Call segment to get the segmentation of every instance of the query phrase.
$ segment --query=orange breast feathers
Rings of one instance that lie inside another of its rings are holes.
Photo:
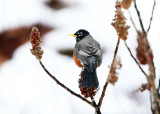
[[[83,66],[79,60],[77,58],[74,53],[73,51],[73,57],[75,62],[77,66],[82,67],[83,67]]]

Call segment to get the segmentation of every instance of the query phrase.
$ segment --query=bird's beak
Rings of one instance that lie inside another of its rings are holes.
[[[73,34],[69,34],[69,36],[77,37],[77,35]]]

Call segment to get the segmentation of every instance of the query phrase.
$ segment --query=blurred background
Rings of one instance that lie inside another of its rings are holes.
[[[75,43],[75,39],[67,35],[73,33],[74,33],[79,29],[87,29],[93,37],[100,43],[103,51],[103,63],[97,70],[100,86],[100,88],[94,100],[98,101],[102,91],[103,86],[107,78],[110,64],[111,64],[117,41],[117,37],[115,29],[110,25],[115,14],[115,4],[116,0],[38,0],[0,0],[0,114],[93,114],[94,110],[92,107],[69,93],[54,82],[43,70],[34,56],[30,53],[31,45],[29,41],[31,28],[35,26],[39,29],[43,41],[42,46],[44,53],[42,61],[46,68],[64,84],[77,93],[81,94],[78,85],[78,80],[81,69],[76,66],[72,57],[72,53]],[[121,39],[118,55],[121,59],[122,65],[122,69],[118,70],[118,82],[114,85],[109,84],[106,93],[102,106],[101,111],[104,114],[151,114],[150,105],[149,92],[147,91],[142,92],[138,91],[142,84],[147,82],[144,75],[139,69],[131,57],[125,46],[123,41]],[[160,34],[159,30],[160,20],[160,0],[156,0],[156,5],[152,23],[148,38],[153,51],[157,77],[160,77],[160,56],[159,52],[160,46]],[[145,29],[148,28],[154,0],[137,0],[137,5],[140,11]],[[129,18],[128,11],[125,10],[124,13],[127,19],[127,24],[131,26],[129,33],[127,42],[131,49],[134,55],[136,54],[135,50],[137,46],[136,36],[137,36],[132,24]],[[134,20],[137,27],[140,31],[139,21],[132,3],[130,9],[131,15]],[[148,67],[144,65],[143,68],[148,74]],[[158,85],[158,80],[156,80],[156,84]]]

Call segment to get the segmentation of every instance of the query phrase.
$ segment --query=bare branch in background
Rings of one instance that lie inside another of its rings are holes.
[[[154,0],[153,9],[152,7],[152,12],[150,20],[149,26],[147,30],[147,34],[149,32],[151,25],[153,17],[155,7],[156,3],[156,0]]]
[[[160,79],[159,79],[157,91],[158,98],[159,106],[160,104]]]
[[[142,68],[138,61],[137,60],[133,55],[129,47],[126,42],[124,42],[126,47],[128,50],[131,56],[138,66],[142,72],[145,76],[147,79],[148,77],[148,76]]]
[[[128,12],[130,17],[131,23],[132,21],[133,26],[135,29],[138,34],[138,29],[137,29],[135,24],[132,18],[130,11],[128,9]]]
[[[146,35],[146,34],[143,24],[141,16],[139,11],[137,7],[136,0],[132,0],[134,1],[134,6],[136,10],[140,24],[144,35]]]
[[[58,10],[63,9],[68,7],[70,6],[66,3],[60,0],[47,0],[45,3],[47,6],[55,10]]]

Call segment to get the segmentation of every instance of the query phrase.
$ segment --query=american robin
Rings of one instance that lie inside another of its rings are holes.
[[[81,86],[83,88],[89,88],[87,89],[94,88],[98,88],[99,84],[96,71],[96,68],[101,65],[102,59],[102,53],[100,45],[97,41],[93,39],[93,38],[87,30],[81,29],[74,34],[70,34],[70,36],[72,36],[76,38],[76,42],[73,54],[74,60],[77,66],[82,67],[83,69],[82,79]]]

